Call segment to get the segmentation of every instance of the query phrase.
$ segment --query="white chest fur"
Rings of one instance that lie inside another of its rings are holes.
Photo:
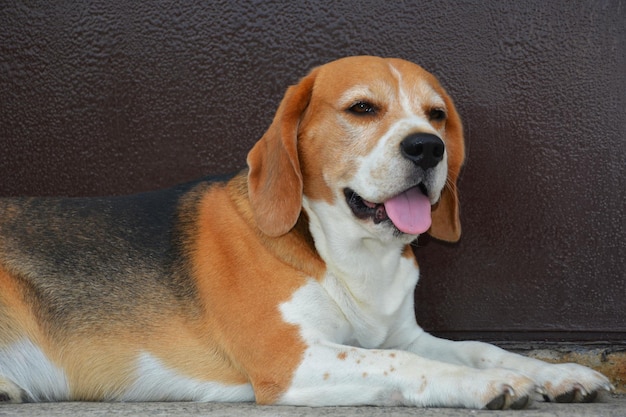
[[[413,292],[418,279],[418,272],[415,262],[402,256],[402,252],[406,243],[394,239],[384,243],[351,219],[352,213],[338,213],[338,208],[323,202],[310,202],[305,199],[304,207],[309,214],[310,228],[318,251],[327,264],[327,274],[320,283],[312,282],[298,291],[290,302],[282,306],[283,314],[288,321],[299,324],[302,328],[333,323],[336,329],[325,329],[333,342],[342,343],[368,348],[381,347],[405,317],[413,317]],[[315,323],[304,323],[312,318],[316,316]],[[325,222],[318,221],[322,215]]]

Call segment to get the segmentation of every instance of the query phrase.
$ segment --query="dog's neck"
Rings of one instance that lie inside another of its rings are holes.
[[[342,210],[336,206],[322,201],[312,201],[305,196],[303,200],[303,210],[307,215],[309,226],[309,230],[314,241],[316,249],[330,270],[342,276],[354,277],[356,271],[361,271],[357,280],[362,281],[371,275],[376,276],[378,280],[391,277],[398,266],[405,253],[407,245],[413,241],[415,237],[396,235],[390,230],[385,232],[383,236],[379,236],[364,228],[347,207]]]
[[[405,314],[407,308],[413,308],[413,292],[418,279],[418,270],[415,260],[407,255],[407,242],[400,239],[380,240],[366,231],[351,216],[349,211],[342,214],[336,207],[324,202],[312,202],[305,197],[303,207],[309,218],[309,229],[314,240],[317,251],[326,264],[326,272],[322,285],[333,291],[328,291],[354,327],[360,345],[376,345],[383,342],[395,320],[400,314]],[[379,337],[375,337],[375,333],[380,333]]]

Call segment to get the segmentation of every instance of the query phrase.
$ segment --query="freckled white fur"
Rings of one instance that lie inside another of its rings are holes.
[[[250,384],[236,385],[227,385],[214,382],[201,381],[180,375],[175,371],[166,367],[155,357],[146,352],[139,355],[136,375],[136,379],[129,389],[116,400],[127,401],[200,401],[204,402],[215,401],[225,402],[254,401],[254,393]]]
[[[518,379],[522,381],[518,386],[522,393],[534,387],[530,380],[512,371],[501,370],[480,372],[456,365],[439,362],[398,349],[399,345],[410,346],[408,341],[426,334],[415,324],[412,312],[412,302],[405,296],[392,315],[378,314],[367,305],[360,311],[358,307],[359,303],[348,294],[338,297],[328,292],[326,286],[313,279],[293,294],[293,298],[279,307],[285,320],[300,327],[302,336],[309,346],[303,355],[303,359],[293,378],[289,389],[283,395],[277,403],[314,406],[329,405],[359,405],[363,404],[435,406],[440,405],[473,407],[477,409],[485,405],[490,385],[498,385],[500,390],[504,390],[508,381]],[[366,317],[357,317],[354,313],[370,314],[370,323],[365,323]],[[394,346],[389,343],[403,342]],[[395,349],[374,349],[378,347]]]
[[[3,379],[10,383],[3,383],[10,386],[12,382],[26,394],[27,400],[38,402],[68,400],[70,396],[69,386],[65,373],[51,361],[47,357],[40,348],[27,339],[23,339],[11,345],[0,347],[0,386]]]
[[[284,320],[298,326],[302,337],[308,347],[288,389],[278,403],[304,405],[390,405],[394,404],[481,408],[495,398],[513,389],[515,395],[507,397],[510,403],[521,397],[534,395],[536,385],[557,384],[549,394],[552,398],[578,384],[589,392],[611,388],[605,377],[590,369],[575,365],[558,367],[507,352],[494,346],[478,342],[455,342],[437,338],[426,333],[416,324],[413,306],[413,289],[418,279],[418,269],[413,260],[402,257],[403,240],[372,227],[362,227],[362,222],[350,217],[351,212],[342,205],[310,200],[305,197],[303,206],[309,216],[310,228],[318,251],[327,264],[327,272],[321,281],[311,280],[293,294],[293,298],[279,306]]]

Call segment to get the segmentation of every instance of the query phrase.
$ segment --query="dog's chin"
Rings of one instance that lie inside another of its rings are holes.
[[[354,190],[346,187],[343,191],[345,200],[353,215],[362,222],[371,225],[377,231],[386,236],[410,241],[414,239],[425,230],[416,231],[411,229],[407,231],[406,227],[398,227],[391,218],[388,212],[386,203],[378,203],[366,200]],[[425,187],[422,183],[417,187],[424,196],[429,195]],[[428,205],[428,216],[430,214]]]

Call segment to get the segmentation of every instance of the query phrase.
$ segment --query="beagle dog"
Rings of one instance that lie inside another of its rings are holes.
[[[428,335],[416,323],[413,297],[419,270],[410,245],[424,232],[444,241],[458,241],[461,232],[456,182],[464,159],[462,125],[451,99],[433,76],[412,62],[374,57],[347,57],[314,69],[296,85],[289,87],[268,130],[247,155],[248,168],[229,178],[209,178],[167,190],[128,196],[93,198],[8,198],[0,202],[0,401],[255,401],[260,404],[323,405],[409,405],[423,407],[524,408],[537,393],[556,401],[587,401],[612,386],[603,375],[577,364],[551,365],[478,342],[452,342]]]

